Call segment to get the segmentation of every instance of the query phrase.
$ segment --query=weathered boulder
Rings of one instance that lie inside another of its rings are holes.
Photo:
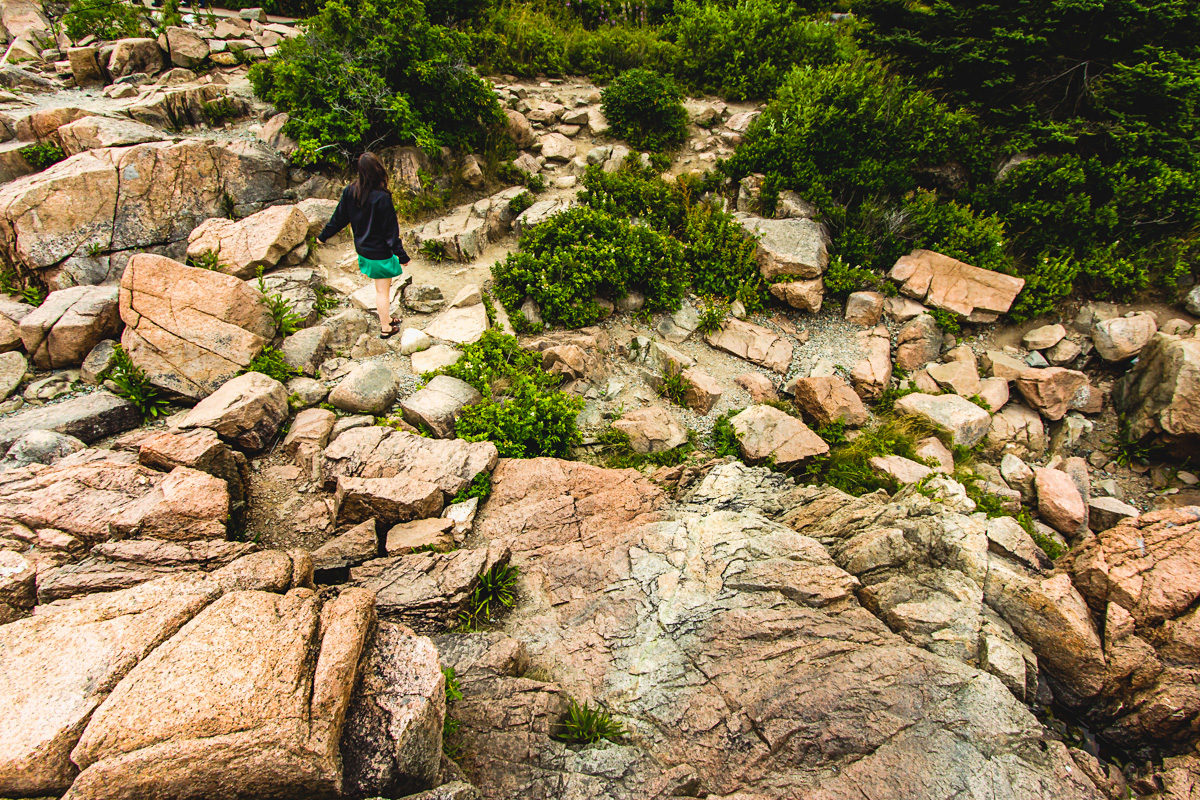
[[[425,331],[429,336],[454,343],[465,344],[478,341],[488,327],[488,321],[485,307],[480,302],[469,306],[454,308],[448,308],[440,313],[426,326]]]
[[[974,362],[954,360],[945,363],[929,365],[926,371],[943,390],[947,390],[964,397],[969,397],[980,394],[983,388]],[[1007,399],[1007,382],[1001,382],[1005,400]],[[1004,403],[998,403],[993,410],[997,410]]]
[[[47,430],[71,436],[89,444],[103,438],[138,427],[142,421],[141,413],[134,404],[107,391],[102,390],[70,398],[60,403],[26,408],[0,420],[0,449],[6,450],[20,437],[34,430]]]
[[[1116,317],[1098,322],[1092,332],[1093,342],[1099,355],[1107,361],[1124,361],[1138,355],[1154,336],[1157,331],[1157,323],[1154,314],[1150,312],[1142,312],[1123,317]]]
[[[1114,407],[1126,417],[1129,434],[1138,440],[1152,437],[1167,444],[1195,446],[1200,440],[1200,339],[1157,333],[1140,355],[1137,364],[1114,385],[1112,396]]]
[[[631,410],[613,423],[612,427],[628,436],[630,445],[635,452],[646,454],[664,452],[680,446],[687,442],[687,431],[668,410],[658,406],[651,406],[644,408]]]
[[[895,454],[884,456],[876,456],[869,459],[870,466],[875,470],[893,479],[900,485],[916,483],[933,474],[933,470],[929,467],[907,458]]]
[[[84,443],[75,437],[47,430],[32,430],[16,439],[0,461],[0,469],[27,466],[31,464],[51,464],[73,453],[85,448]]]
[[[185,627],[132,668],[93,715],[70,757],[82,769],[66,796],[75,800],[87,798],[140,798],[162,793],[168,787],[186,785],[191,791],[212,798],[235,798],[246,794],[337,793],[341,789],[340,737],[362,651],[373,621],[372,596],[349,588],[324,605],[310,589],[295,589],[282,596],[262,591],[231,591],[198,613]]]
[[[1050,324],[1034,328],[1026,332],[1022,337],[1022,345],[1026,348],[1032,350],[1045,350],[1053,347],[1063,340],[1067,332],[1065,327],[1060,324]]]
[[[316,374],[319,366],[325,359],[331,337],[329,328],[323,325],[303,329],[285,338],[278,348],[289,366],[303,374],[311,376]]]
[[[506,117],[506,127],[509,135],[518,149],[525,149],[530,147],[534,144],[535,136],[533,129],[525,115],[517,111],[509,109],[505,111]]]
[[[162,132],[150,126],[132,120],[98,116],[93,115],[76,120],[63,125],[57,129],[57,136],[65,153],[71,156],[94,149],[126,146],[164,140],[165,136]]]
[[[875,326],[882,316],[885,298],[881,293],[873,291],[861,291],[851,293],[847,298],[844,317],[849,322],[869,327]]]
[[[877,400],[888,387],[892,378],[893,366],[891,355],[891,340],[887,327],[881,325],[868,331],[862,331],[857,334],[858,345],[867,354],[853,364],[851,371],[851,378],[855,391],[866,400]]]
[[[1068,474],[1058,469],[1038,468],[1034,470],[1034,480],[1039,515],[1052,527],[1065,535],[1076,536],[1086,530],[1088,517],[1085,501],[1074,482]]]
[[[770,378],[756,372],[747,372],[737,377],[735,383],[747,391],[752,401],[756,403],[763,403],[769,401],[777,401],[779,397],[778,392]]]
[[[1141,512],[1137,508],[1114,497],[1099,496],[1087,498],[1089,527],[1096,531],[1104,531],[1115,526],[1124,520],[1138,517]]]
[[[769,281],[778,277],[792,277],[806,279],[820,278],[829,262],[828,247],[829,241],[827,232],[821,224],[811,219],[790,219],[774,220],[737,213],[736,217],[741,225],[750,233],[760,236],[756,254],[762,276]]]
[[[126,38],[117,41],[109,57],[107,68],[113,78],[118,78],[139,73],[153,75],[163,70],[163,55],[156,41],[150,38]]]
[[[322,469],[322,481],[326,488],[333,489],[340,477],[389,478],[398,476],[406,480],[434,483],[450,498],[469,484],[481,472],[493,469],[498,458],[496,446],[490,442],[468,442],[456,439],[436,440],[382,426],[368,426],[352,428],[334,437],[325,451]]]
[[[361,678],[350,700],[341,746],[344,777],[343,792],[352,797],[403,796],[438,783],[442,753],[443,722],[446,712],[445,678],[440,668],[438,651],[431,640],[398,623],[380,621],[363,654],[359,670]]]
[[[796,405],[819,425],[823,425],[839,422],[850,427],[856,427],[865,424],[868,418],[867,410],[861,399],[844,380],[836,376],[820,376],[797,379],[792,385]]]
[[[39,307],[20,321],[20,333],[26,351],[35,365],[41,369],[57,369],[79,365],[95,345],[103,340],[116,337],[119,331],[118,300],[118,287],[78,286],[51,292]]]
[[[124,347],[136,364],[145,370],[152,384],[195,400],[202,399],[245,368],[274,335],[274,324],[256,289],[235,277],[208,270],[191,268],[159,255],[137,254],[130,259],[120,285],[120,316],[126,327],[121,339]]]
[[[438,438],[455,438],[454,423],[462,409],[466,406],[479,402],[482,398],[481,394],[469,384],[457,378],[445,375],[437,375],[424,387],[399,403],[404,417],[413,426],[425,426]]]
[[[208,428],[213,430],[223,439],[248,452],[260,451],[272,443],[282,423],[288,416],[288,392],[282,383],[260,372],[248,372],[230,380],[191,409],[180,424],[182,428]]]
[[[245,456],[232,449],[222,441],[216,431],[206,427],[182,432],[167,430],[152,431],[138,437],[136,447],[139,463],[160,471],[169,472],[177,467],[186,467],[206,473],[224,481],[228,489],[232,505],[235,511],[244,503],[248,484],[248,468]]]
[[[177,26],[168,26],[163,35],[165,39],[167,52],[172,64],[178,67],[189,68],[200,65],[209,55],[209,47],[205,39],[190,29]]]
[[[399,388],[399,379],[393,371],[382,363],[370,361],[360,364],[336,386],[329,396],[329,402],[340,409],[356,413],[378,414],[390,408],[394,401]]]
[[[901,283],[900,291],[929,305],[961,315],[971,322],[994,322],[1000,314],[1007,313],[1016,297],[1025,285],[1024,279],[978,268],[944,255],[929,250],[916,250],[897,261],[889,273],[890,278]]]
[[[897,412],[923,419],[950,433],[954,444],[971,448],[986,436],[991,426],[991,417],[988,412],[966,399],[957,395],[933,395],[914,393],[900,398],[895,405]]]
[[[183,241],[199,222],[223,213],[223,205],[232,199],[235,213],[247,214],[282,197],[287,187],[287,169],[281,157],[262,144],[241,140],[227,142],[211,139],[187,139],[177,142],[153,142],[126,147],[101,148],[77,154],[42,171],[0,186],[0,228],[4,235],[0,250],[8,261],[32,272],[54,266],[66,258],[97,248],[105,252],[142,248]]]
[[[308,226],[307,217],[294,206],[272,206],[242,219],[212,218],[204,221],[188,235],[187,255],[190,259],[212,253],[218,262],[220,271],[245,279],[254,276],[259,269],[272,269],[294,248],[304,243]]]
[[[790,342],[763,327],[728,317],[718,330],[706,336],[706,341],[713,346],[782,374],[789,370],[794,348]]]
[[[933,317],[928,314],[922,314],[904,324],[897,335],[896,366],[907,371],[915,370],[929,362],[937,360],[941,353],[943,335]]]
[[[375,521],[373,517],[332,538],[312,552],[312,557],[315,579],[318,583],[322,582],[322,572],[328,570],[339,570],[360,564],[378,557],[380,553]]]
[[[781,467],[794,465],[812,456],[828,452],[829,448],[825,442],[798,419],[771,406],[754,405],[729,419],[743,456],[749,462],[761,462],[768,461]]]
[[[497,542],[486,546],[460,549],[446,553],[422,552],[373,560],[351,569],[350,584],[376,593],[376,609],[381,617],[401,622],[423,632],[444,631],[458,622],[482,576],[509,563],[510,548]]]
[[[419,375],[425,374],[455,363],[462,357],[462,351],[449,345],[439,344],[430,347],[425,350],[417,352],[411,354],[411,363],[413,372]]]
[[[1017,388],[1028,403],[1049,420],[1060,420],[1070,409],[1087,413],[1097,413],[1100,409],[1102,394],[1092,387],[1087,375],[1079,371],[1056,367],[1030,368],[1022,370],[1015,380]]]
[[[772,283],[769,288],[771,295],[794,308],[815,313],[820,311],[824,296],[824,284],[821,278],[811,280],[789,281]]]
[[[1048,442],[1044,423],[1040,415],[1036,412],[1023,405],[1013,403],[1005,406],[993,416],[986,438],[985,449],[993,453],[1009,452],[1021,458],[1036,458],[1045,453]]]

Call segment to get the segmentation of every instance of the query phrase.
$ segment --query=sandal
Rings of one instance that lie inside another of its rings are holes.
[[[398,329],[393,326],[389,330],[383,331],[381,330],[379,337],[381,339],[387,339],[389,338],[398,332]]]

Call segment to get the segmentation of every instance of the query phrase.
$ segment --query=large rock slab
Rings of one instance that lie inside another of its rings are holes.
[[[64,124],[57,129],[57,136],[65,153],[70,157],[89,150],[112,147],[120,147],[162,140],[166,137],[164,133],[148,125],[129,119],[106,117],[92,115]]]
[[[182,466],[167,474],[122,461],[101,459],[80,463],[60,462],[52,466],[32,465],[0,473],[0,518],[16,522],[34,530],[46,528],[61,531],[88,544],[139,535],[173,541],[225,538],[231,498],[225,482],[205,473]]]
[[[103,390],[77,396],[60,403],[27,408],[0,420],[0,450],[6,450],[20,437],[34,430],[49,430],[68,435],[88,443],[135,428],[142,423],[141,414],[134,404],[107,391]]]
[[[1168,444],[1193,446],[1200,445],[1200,339],[1180,337],[1158,332],[1140,355],[1137,364],[1113,386],[1112,399],[1117,410],[1125,415],[1130,435],[1138,439],[1152,437]]]
[[[425,386],[400,403],[404,419],[416,427],[424,426],[440,439],[455,438],[455,422],[463,407],[479,402],[482,398],[481,394],[469,384],[457,378],[445,375],[437,375]]]
[[[126,590],[93,595],[77,601],[44,607],[34,616],[0,627],[0,697],[7,712],[0,718],[0,791],[10,795],[58,795],[69,787],[78,770],[70,755],[94,712],[132,668],[215,599],[233,588],[252,588],[279,591],[287,589],[293,578],[293,563],[286,554],[276,551],[252,555],[206,577],[194,574],[169,576]]]
[[[498,458],[497,448],[490,442],[468,442],[461,440],[435,440],[381,426],[367,426],[349,430],[336,437],[325,450],[322,471],[322,481],[327,489],[335,488],[339,477],[388,478],[399,476],[407,480],[418,480],[436,484],[447,496],[452,497],[469,484],[480,472],[493,470]]]
[[[217,218],[207,219],[189,234],[187,252],[188,258],[196,258],[208,253],[214,254],[218,261],[220,271],[245,279],[253,277],[258,270],[274,268],[292,249],[304,243],[308,227],[308,218],[294,206],[273,206],[239,220]]]
[[[342,476],[338,478],[335,498],[338,518],[341,522],[358,523],[372,518],[384,526],[436,516],[442,510],[444,497],[437,483],[395,477],[385,478],[381,477],[367,478]]]
[[[106,252],[148,247],[183,241],[200,222],[223,213],[223,206],[231,197],[236,213],[247,214],[283,197],[287,184],[287,167],[280,156],[264,144],[244,140],[186,139],[178,142],[157,142],[85,151],[43,170],[0,187],[0,230],[4,231],[0,252],[9,262],[31,271],[46,269],[73,255],[82,255],[95,248]]]
[[[669,411],[656,405],[644,408],[631,410],[613,423],[612,427],[628,436],[631,448],[636,452],[646,454],[665,452],[685,444],[688,440],[686,430]]]
[[[890,278],[901,283],[900,289],[904,294],[922,301],[928,305],[958,314],[973,322],[994,322],[1000,314],[1007,313],[1016,297],[1025,285],[1024,279],[978,268],[944,255],[929,250],[916,250],[897,261],[889,273]]]
[[[194,400],[201,400],[244,369],[274,336],[274,323],[257,290],[237,278],[214,271],[191,268],[162,256],[141,253],[130,258],[120,285],[120,316],[126,327],[121,342],[136,364],[144,369],[154,385]]]
[[[468,679],[453,715],[463,720],[462,767],[488,798],[558,796],[640,798],[704,793],[710,796],[837,798],[870,797],[943,798],[1100,798],[1099,792],[1075,766],[1064,745],[1048,740],[1036,720],[996,677],[907,643],[857,603],[855,578],[837,566],[818,541],[763,517],[755,503],[777,503],[788,482],[739,464],[720,465],[665,519],[662,494],[638,474],[546,459],[502,461],[476,533],[510,547],[521,577],[521,599],[504,629],[555,682],[502,675],[520,670],[520,657],[498,640],[473,660],[457,654],[454,663]],[[549,738],[563,710],[563,694],[601,704],[633,730],[632,743],[575,751]]]
[[[899,413],[921,418],[950,433],[954,444],[971,448],[986,436],[991,426],[991,417],[988,412],[966,399],[956,395],[932,395],[917,393],[900,398],[894,407]]]
[[[437,315],[424,329],[427,335],[439,339],[460,344],[472,343],[479,340],[488,326],[488,321],[485,307],[480,303],[464,307],[448,308]]]
[[[706,336],[706,341],[713,346],[782,374],[786,373],[790,367],[793,351],[792,343],[761,326],[735,319],[730,318],[725,320],[720,329]]]
[[[51,292],[39,307],[20,321],[20,333],[26,351],[38,369],[59,369],[79,365],[100,341],[116,337],[119,331],[118,298],[118,287],[78,286]]]
[[[333,794],[341,790],[340,735],[362,651],[374,618],[371,593],[348,589],[324,605],[309,589],[295,589],[282,596],[264,591],[237,591],[216,600],[133,668],[96,711],[70,757],[82,770],[66,796],[73,799],[154,797],[184,784],[193,795],[231,799],[247,795]]]
[[[765,405],[753,405],[731,418],[730,422],[736,435],[743,458],[752,463],[768,462],[783,468],[797,464],[807,458],[829,452],[829,447],[825,442],[798,419],[774,407]]]
[[[248,372],[230,380],[191,409],[179,426],[183,428],[210,428],[224,439],[249,452],[260,451],[272,443],[289,411],[287,389],[277,380],[259,372]]]
[[[351,699],[341,746],[344,775],[343,791],[352,797],[406,796],[411,792],[433,786],[438,782],[442,753],[443,722],[446,710],[445,679],[440,668],[438,650],[429,638],[418,635],[402,624],[380,621],[363,656],[360,668],[361,678]]]

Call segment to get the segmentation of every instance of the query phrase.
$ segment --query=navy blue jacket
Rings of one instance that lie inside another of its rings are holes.
[[[356,252],[365,258],[376,260],[387,260],[394,254],[402,264],[407,264],[410,259],[401,242],[397,218],[391,195],[383,189],[372,190],[362,205],[356,202],[351,191],[351,186],[347,186],[330,220],[317,237],[320,242],[325,242],[349,224],[353,232]]]

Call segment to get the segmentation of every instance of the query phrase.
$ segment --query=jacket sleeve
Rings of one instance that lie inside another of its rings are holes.
[[[411,261],[403,245],[400,237],[398,221],[391,195],[386,195],[386,206],[384,223],[387,234],[387,244],[402,265]]]
[[[348,192],[343,191],[342,195],[336,208],[333,214],[328,222],[317,236],[318,241],[324,243],[343,229],[349,224],[350,218],[348,206]]]

